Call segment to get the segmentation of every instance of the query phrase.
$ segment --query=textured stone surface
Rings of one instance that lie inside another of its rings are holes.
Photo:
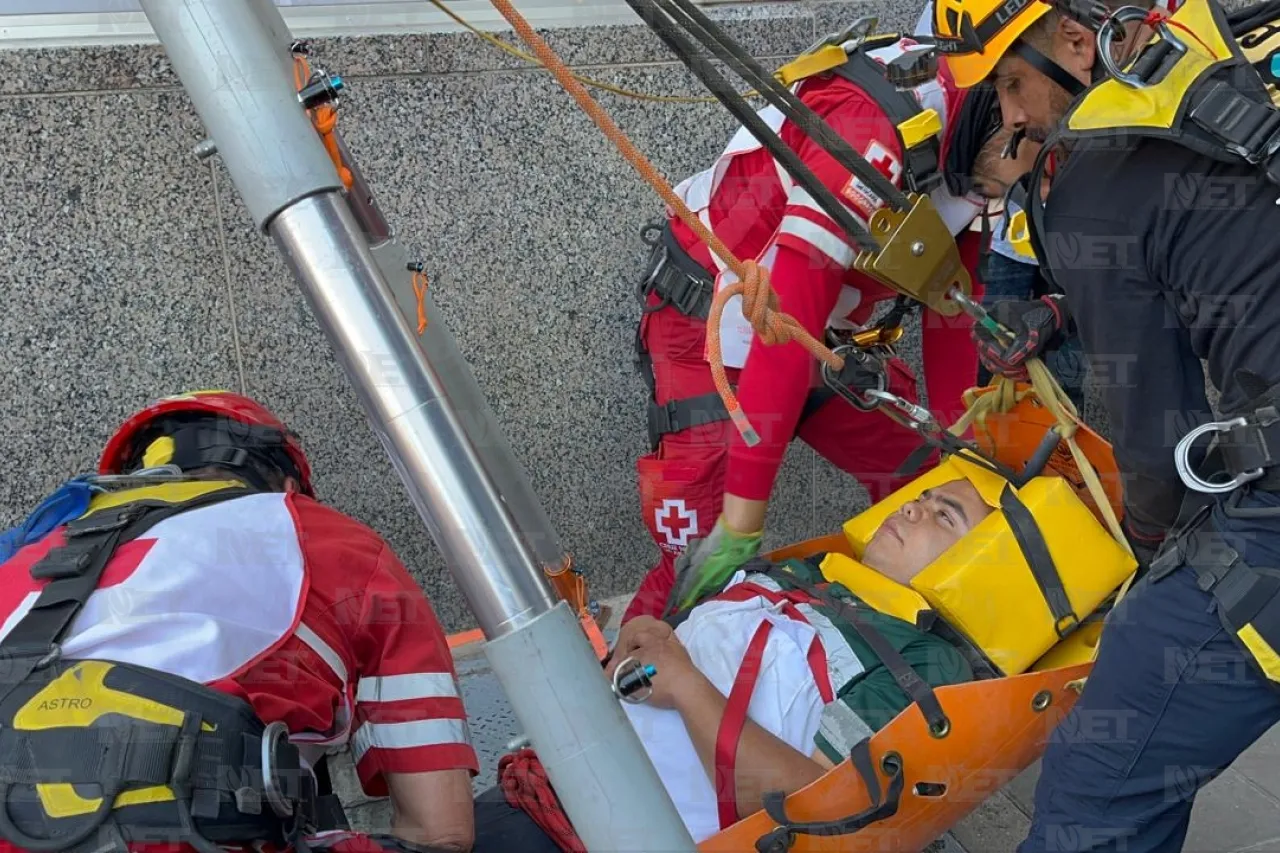
[[[197,132],[182,95],[174,94],[7,100],[0,110],[0,137],[5,140],[5,166],[0,168],[0,256],[0,337],[6,351],[0,389],[6,416],[0,423],[0,444],[10,462],[9,473],[0,480],[0,525],[12,524],[61,479],[92,466],[109,433],[133,409],[158,395],[187,387],[239,387],[235,346],[209,170],[186,157],[185,140]]]
[[[445,79],[363,81],[347,106],[347,140],[410,254],[428,263],[434,301],[459,344],[563,540],[590,575],[594,591],[603,596],[631,589],[656,555],[638,516],[633,461],[644,451],[643,386],[630,363],[637,308],[631,292],[643,252],[637,230],[661,208],[655,197],[552,80],[510,71]],[[220,188],[248,388],[291,418],[311,447],[324,496],[382,532],[418,575],[451,630],[469,625],[469,617],[413,512],[294,283],[268,241],[252,233],[247,215],[220,171]],[[729,128],[727,119],[710,106],[641,104],[608,97],[612,114],[663,172],[680,176],[713,155]],[[678,68],[610,72],[610,79],[629,86],[679,86],[688,80]],[[798,469],[797,500],[783,502],[779,515],[799,517],[795,530],[809,525],[809,471]]]

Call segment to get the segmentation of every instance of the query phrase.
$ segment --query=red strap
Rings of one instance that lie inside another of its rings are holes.
[[[759,596],[775,604],[785,602],[782,612],[789,617],[805,623],[810,624],[795,604],[811,604],[817,600],[801,590],[777,591],[749,583],[740,583],[716,596],[714,600],[743,601]],[[834,701],[834,691],[831,683],[826,653],[819,636],[815,635],[807,654],[807,659],[822,700],[825,704]]]
[[[750,702],[762,666],[764,653],[772,623],[766,618],[757,629],[748,647],[726,702],[725,712],[718,728],[715,751],[715,779],[719,805],[720,828],[724,829],[738,821],[736,794],[736,759],[738,744],[746,724]],[[743,602],[760,596],[775,604],[782,603],[782,612],[790,618],[809,624],[796,605],[815,602],[811,595],[799,590],[777,591],[749,583],[740,583],[716,596],[715,600]],[[825,650],[819,636],[815,634],[807,654],[807,660],[823,702],[830,703],[834,697]]]
[[[717,734],[715,754],[715,773],[719,804],[720,829],[724,829],[738,821],[736,794],[736,758],[738,742],[745,726],[749,704],[762,665],[763,655],[772,623],[765,619],[755,633],[749,645],[729,696]]]

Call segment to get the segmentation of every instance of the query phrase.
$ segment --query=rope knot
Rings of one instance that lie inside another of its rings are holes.
[[[791,341],[794,337],[793,329],[778,316],[779,305],[776,293],[771,288],[769,269],[752,260],[743,260],[742,265],[744,274],[742,280],[742,313],[765,344],[772,345],[782,344]]]

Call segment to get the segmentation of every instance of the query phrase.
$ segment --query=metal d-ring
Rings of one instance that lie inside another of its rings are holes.
[[[1137,75],[1122,70],[1115,60],[1111,49],[1123,25],[1133,21],[1146,21],[1150,12],[1134,6],[1124,6],[1117,10],[1105,20],[1097,32],[1096,41],[1099,58],[1108,74],[1124,84],[1134,88],[1142,88],[1150,85]],[[1157,35],[1179,54],[1186,54],[1187,45],[1173,33],[1162,19],[1156,26]]]
[[[1249,425],[1244,417],[1238,417],[1227,421],[1211,422],[1195,428],[1189,432],[1177,443],[1174,453],[1174,460],[1179,477],[1188,488],[1207,494],[1223,494],[1231,492],[1243,485],[1264,476],[1264,468],[1256,468],[1242,473],[1224,482],[1215,483],[1204,479],[1192,470],[1189,458],[1191,448],[1197,439],[1207,433],[1225,432]]]
[[[275,721],[268,725],[261,736],[261,751],[260,755],[263,784],[263,794],[274,813],[281,818],[287,818],[293,815],[293,805],[283,795],[276,781],[275,756],[276,746],[282,736],[287,735],[287,728],[283,722]]]

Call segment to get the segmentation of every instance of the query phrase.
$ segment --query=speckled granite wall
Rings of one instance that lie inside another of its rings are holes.
[[[196,162],[189,150],[204,134],[158,46],[55,51],[0,51],[0,337],[7,355],[0,376],[0,445],[9,463],[0,483],[0,524],[10,525],[63,477],[88,468],[111,430],[129,411],[161,393],[212,386],[240,389],[263,399],[296,427],[309,447],[322,497],[381,531],[423,583],[450,631],[469,627],[471,619],[290,276],[269,241],[256,235],[221,165]],[[468,34],[322,40],[315,45],[321,62],[348,78],[341,128],[404,244],[431,267],[433,293],[563,539],[601,597],[631,590],[656,556],[638,512],[633,462],[645,450],[643,385],[630,364],[637,309],[632,293],[642,256],[637,230],[660,210],[659,201],[547,73],[526,67]],[[876,1],[717,7],[714,12],[757,57],[783,60],[860,14],[880,13],[883,26],[910,25],[919,5]],[[603,80],[648,92],[705,94],[643,26],[564,29],[547,35],[564,57]],[[673,181],[704,165],[724,144],[732,122],[718,106],[644,103],[603,94],[600,100]],[[797,444],[784,467],[769,524],[774,544],[822,533],[859,508],[865,495],[856,483]]]

